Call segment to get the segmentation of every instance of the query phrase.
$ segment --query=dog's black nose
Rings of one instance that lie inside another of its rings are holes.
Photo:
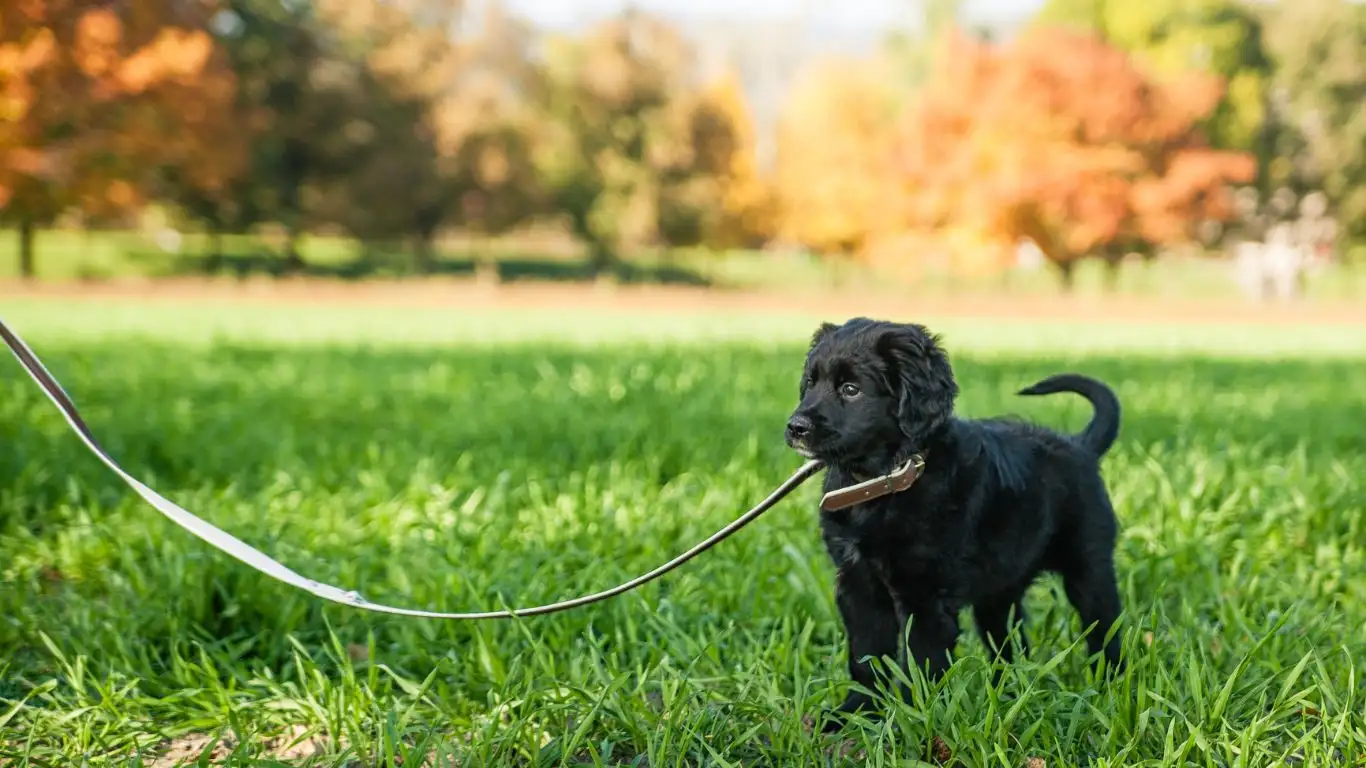
[[[799,415],[795,415],[789,421],[786,426],[786,436],[791,440],[797,440],[805,437],[810,433],[812,426],[812,421],[807,417]]]

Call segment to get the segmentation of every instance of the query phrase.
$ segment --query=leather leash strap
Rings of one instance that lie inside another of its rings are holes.
[[[354,590],[349,591],[302,576],[261,552],[169,501],[122,469],[101,447],[81,417],[73,401],[24,341],[0,319],[0,337],[28,373],[63,414],[71,427],[90,450],[144,500],[176,524],[189,531],[220,551],[233,557],[259,572],[323,599],[372,612],[433,619],[472,620],[511,618],[547,614],[598,602],[620,594],[653,580],[676,568],[737,531],[768,510],[823,467],[820,461],[809,461],[760,503],[714,534],[677,557],[647,573],[610,589],[568,600],[529,608],[482,612],[454,613],[396,607],[368,601]]]

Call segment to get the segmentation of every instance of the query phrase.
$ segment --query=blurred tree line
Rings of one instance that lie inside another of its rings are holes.
[[[591,270],[599,273],[644,247],[754,248],[786,244],[911,270],[937,252],[960,269],[994,271],[1014,258],[1014,245],[1027,237],[1067,276],[1079,257],[1153,256],[1161,247],[1207,239],[1208,224],[1232,217],[1231,186],[1323,192],[1346,237],[1366,237],[1366,8],[1343,0],[1266,4],[1224,0],[1051,0],[1026,29],[1004,43],[960,26],[958,0],[932,0],[918,33],[893,35],[869,57],[816,62],[792,84],[776,129],[776,159],[770,168],[758,162],[758,129],[736,72],[705,72],[690,41],[664,20],[630,10],[574,36],[541,34],[494,2],[447,0],[12,0],[0,6],[0,224],[19,232],[23,271],[32,274],[34,233],[75,210],[87,226],[116,226],[151,200],[173,207],[215,238],[269,226],[280,229],[284,267],[301,268],[300,237],[311,232],[344,232],[364,244],[402,242],[418,270],[435,268],[439,235],[450,230],[490,239],[533,222],[556,222],[582,244]]]

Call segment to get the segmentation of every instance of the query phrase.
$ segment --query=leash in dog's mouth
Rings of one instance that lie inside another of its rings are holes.
[[[528,608],[481,612],[452,613],[397,607],[368,601],[355,591],[347,590],[302,576],[263,553],[166,499],[125,471],[100,445],[82,418],[74,402],[26,343],[0,319],[0,337],[29,375],[60,411],[87,448],[144,500],[173,522],[202,539],[216,549],[236,559],[257,571],[322,599],[373,612],[434,619],[471,620],[514,618],[552,613],[603,601],[649,582],[675,569],[736,532],[767,511],[825,466],[820,460],[809,460],[760,503],[703,541],[654,570],[609,589],[567,600]],[[860,487],[855,486],[835,493],[845,493]]]

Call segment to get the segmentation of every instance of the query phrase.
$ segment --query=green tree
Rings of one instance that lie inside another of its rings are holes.
[[[284,268],[297,269],[303,265],[297,242],[308,225],[307,191],[326,164],[323,152],[333,147],[347,124],[323,118],[328,116],[320,97],[329,72],[335,72],[337,62],[328,62],[311,3],[282,3],[271,0],[223,0],[210,26],[225,53],[238,85],[231,121],[225,123],[245,145],[243,168],[220,187],[206,190],[185,172],[173,173],[169,193],[186,212],[203,223],[210,233],[213,255],[220,255],[219,234],[243,231],[262,223],[278,223],[285,229]]]
[[[707,196],[708,152],[697,152],[692,139],[697,90],[692,82],[693,52],[677,31],[658,19],[630,10],[595,27],[580,38],[553,38],[547,46],[543,133],[538,141],[537,164],[556,211],[564,214],[574,235],[587,245],[591,270],[599,275],[613,264],[624,249],[653,243],[678,244],[697,241],[705,230]]]
[[[1276,64],[1275,84],[1272,99],[1277,158],[1271,166],[1271,182],[1301,191],[1320,187],[1329,197],[1331,211],[1352,238],[1366,237],[1366,108],[1366,7],[1342,0],[1297,0],[1267,8],[1268,43]]]
[[[361,238],[413,237],[418,268],[429,272],[435,264],[434,240],[441,226],[457,226],[469,232],[490,235],[508,230],[535,214],[540,199],[531,153],[532,106],[539,87],[539,71],[531,63],[529,29],[495,2],[482,5],[479,25],[472,33],[456,34],[467,17],[463,4],[446,0],[321,0],[325,17],[364,67],[357,78],[356,118],[371,128],[364,146],[353,147],[351,174],[328,192],[333,219]]]

